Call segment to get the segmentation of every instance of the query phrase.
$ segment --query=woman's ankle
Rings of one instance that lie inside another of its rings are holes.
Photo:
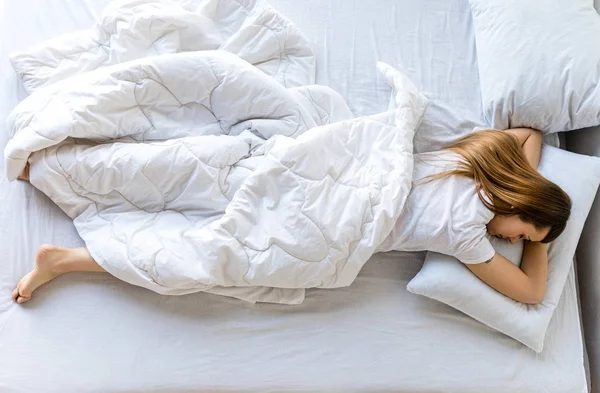
[[[58,276],[70,272],[77,271],[78,260],[79,256],[75,250],[77,249],[72,249],[56,247],[50,251],[49,249],[48,258],[49,268],[54,276]]]
[[[70,248],[60,249],[61,256],[56,261],[54,268],[57,275],[73,272],[106,272],[102,267],[98,265],[85,246],[80,248]]]

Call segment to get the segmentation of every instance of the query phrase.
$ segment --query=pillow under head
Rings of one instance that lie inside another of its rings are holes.
[[[544,176],[562,188],[570,197],[572,201],[571,216],[563,233],[549,245],[548,252],[549,260],[547,290],[544,300],[538,305],[528,305],[517,302],[499,293],[481,281],[461,263],[453,257],[435,253],[428,253],[423,268],[409,283],[407,288],[410,292],[428,297],[442,302],[519,341],[538,352],[542,351],[546,330],[560,298],[568,276],[582,229],[595,197],[600,181],[600,158],[576,154],[544,145],[539,171]],[[492,238],[492,243],[497,251],[515,264],[519,265],[523,248],[523,242],[512,244]]]

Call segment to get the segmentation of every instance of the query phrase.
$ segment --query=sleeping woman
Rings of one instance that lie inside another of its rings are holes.
[[[417,251],[428,250],[454,256],[463,263],[481,280],[502,294],[522,303],[535,304],[541,302],[545,294],[548,265],[547,244],[557,238],[565,228],[571,209],[571,200],[565,192],[536,171],[541,155],[542,137],[540,132],[532,129],[521,128],[504,131],[486,130],[472,133],[436,152],[415,154],[414,183],[403,210],[391,234],[380,246],[378,251]],[[106,272],[95,261],[86,248],[67,249],[51,245],[42,245],[37,252],[35,267],[19,283],[11,295],[19,304],[28,301],[37,288],[58,276],[70,272]],[[513,243],[520,241],[525,242],[520,268],[516,266],[494,250],[487,235],[505,239]],[[28,181],[28,166],[19,178]]]

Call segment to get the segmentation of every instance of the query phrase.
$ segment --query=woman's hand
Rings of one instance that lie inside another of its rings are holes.
[[[505,130],[515,136],[522,148],[525,156],[530,165],[537,170],[540,161],[542,145],[542,135],[540,131],[528,128],[517,128]]]

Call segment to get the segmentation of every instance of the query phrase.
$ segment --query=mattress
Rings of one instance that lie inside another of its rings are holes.
[[[249,392],[348,392],[352,391],[437,392],[587,392],[583,348],[574,274],[570,274],[562,298],[549,327],[544,351],[540,356],[513,340],[440,303],[406,292],[406,285],[422,265],[424,253],[379,253],[370,260],[352,286],[333,290],[309,290],[304,304],[297,306],[249,304],[233,299],[204,294],[175,297],[162,296],[121,282],[105,274],[69,274],[39,289],[32,301],[18,307],[9,296],[19,279],[32,267],[37,246],[48,242],[70,247],[83,245],[68,218],[42,194],[25,183],[8,183],[2,173],[0,177],[0,251],[3,266],[0,278],[0,392],[9,392]],[[376,113],[386,108],[390,92],[374,68],[377,59],[404,68],[433,101],[422,130],[440,131],[439,146],[481,122],[479,87],[473,31],[467,0],[373,0],[368,2],[332,0],[270,0],[275,7],[295,22],[313,42],[318,61],[317,83],[329,85],[346,97],[355,115]],[[5,0],[0,18],[0,118],[5,118],[14,105],[26,96],[7,62],[8,53],[62,33],[89,27],[105,5],[106,0]],[[416,136],[417,149],[431,149],[423,137]],[[0,145],[5,146],[7,134],[1,122]]]

